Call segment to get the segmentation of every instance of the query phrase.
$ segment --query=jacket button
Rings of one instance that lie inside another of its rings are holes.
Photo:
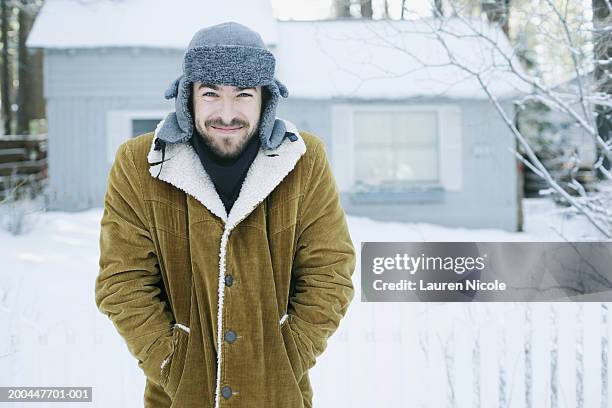
[[[236,339],[237,338],[236,333],[232,330],[228,330],[225,334],[225,340],[230,343],[233,343]]]
[[[233,283],[233,277],[230,275],[226,275],[225,278],[225,285],[229,287],[231,287]]]
[[[231,387],[227,386],[223,386],[221,391],[222,395],[225,399],[229,399],[232,395],[232,391]]]

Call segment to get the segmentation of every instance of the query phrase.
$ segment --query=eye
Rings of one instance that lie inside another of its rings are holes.
[[[212,92],[213,91],[210,91],[203,93],[202,96],[212,97],[216,96],[216,93]]]
[[[243,96],[252,97],[253,95],[248,93],[242,92],[244,93],[240,93],[238,96]]]

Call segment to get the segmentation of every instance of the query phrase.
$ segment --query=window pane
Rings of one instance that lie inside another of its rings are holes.
[[[354,120],[355,140],[355,146],[363,147],[370,146],[376,147],[383,146],[391,147],[393,142],[392,138],[389,136],[393,134],[393,123],[388,115],[377,112],[355,112]]]
[[[134,137],[146,133],[154,131],[157,125],[161,121],[161,117],[160,119],[132,119],[132,137]]]
[[[361,181],[367,184],[377,185],[394,178],[393,154],[391,149],[383,148],[360,148],[355,150],[356,180]]]
[[[437,141],[437,112],[411,112],[409,113],[398,113],[391,115],[390,119],[394,125],[393,139],[395,147],[402,146],[426,146],[430,148],[435,148]]]
[[[438,179],[438,168],[437,151],[430,148],[416,148],[399,148],[395,150],[396,155],[395,180],[402,182],[411,181],[415,182],[424,181],[436,182]]]

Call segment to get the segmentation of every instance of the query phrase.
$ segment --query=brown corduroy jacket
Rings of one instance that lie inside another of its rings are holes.
[[[355,265],[355,253],[333,175],[321,140],[286,121],[286,127],[298,138],[286,138],[276,150],[260,150],[249,169],[238,198],[228,215],[214,187],[189,143],[168,144],[163,165],[161,150],[155,150],[154,133],[142,135],[123,143],[119,148],[109,175],[100,234],[100,269],[95,286],[95,299],[99,310],[110,318],[147,378],[144,394],[144,407],[230,407],[295,408],[312,406],[312,392],[308,371],[326,347],[327,339],[336,331],[354,295],[352,276]]]

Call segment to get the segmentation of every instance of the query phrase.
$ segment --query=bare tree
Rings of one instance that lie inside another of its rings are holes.
[[[444,16],[443,4],[442,0],[434,0],[433,3],[433,15],[438,18]]]
[[[372,1],[370,0],[361,0],[360,3],[361,13],[361,17],[364,18],[372,19],[373,15]]]
[[[337,18],[350,17],[351,17],[350,6],[351,3],[350,0],[333,0],[333,17]]]
[[[29,134],[29,122],[31,115],[29,109],[29,105],[28,97],[32,84],[32,80],[28,77],[31,70],[29,63],[29,56],[25,43],[33,21],[30,15],[26,12],[24,8],[19,9],[18,63],[18,72],[19,84],[17,96],[17,134]]]
[[[373,19],[373,11],[372,0],[333,0],[332,7],[332,16],[335,18],[342,18],[359,17],[367,19]],[[351,12],[351,5],[359,6],[359,16],[355,10],[355,12]],[[388,16],[387,5],[385,0],[385,15]]]
[[[377,29],[375,25],[366,25],[367,31],[358,41],[380,47],[392,49],[411,61],[411,67],[403,72],[395,72],[373,61],[369,64],[382,73],[363,80],[381,77],[398,77],[424,69],[435,77],[434,70],[451,66],[458,76],[473,82],[481,89],[517,141],[519,148],[512,151],[516,158],[543,180],[548,189],[544,191],[567,206],[566,210],[584,216],[604,238],[612,239],[612,195],[610,166],[603,163],[603,158],[612,159],[612,149],[609,142],[600,137],[595,120],[594,105],[612,106],[612,98],[609,93],[597,92],[593,86],[593,79],[588,67],[593,63],[593,56],[587,51],[593,32],[584,19],[589,15],[583,4],[566,0],[544,0],[538,3],[525,2],[515,9],[516,17],[524,19],[517,25],[523,33],[515,33],[511,38],[519,38],[524,34],[530,40],[520,45],[511,43],[484,19],[463,17],[462,8],[466,3],[459,0],[452,0],[447,3],[453,13],[433,19],[422,19],[417,23],[396,24],[390,21],[382,23],[386,28]],[[533,137],[517,126],[516,113],[525,111],[532,102],[541,103],[572,126],[572,130],[584,135],[600,150],[597,159],[592,165],[607,183],[599,183],[595,191],[588,191],[577,177],[580,162],[575,142],[568,137],[570,129],[561,129],[561,138],[551,141],[568,152],[563,164],[567,171],[563,180],[551,172],[538,156]],[[411,34],[434,39],[440,51],[426,53],[406,45],[406,36]],[[500,101],[495,89],[500,74],[504,82],[516,87],[513,108]],[[520,47],[538,47],[532,40],[537,37],[540,42],[535,60],[536,69],[526,69],[518,55],[522,52]],[[479,47],[462,53],[461,43],[478,41]],[[600,61],[600,65],[611,63],[607,60]]]
[[[23,8],[19,8],[19,15],[18,50],[18,72],[19,84],[17,96],[17,134],[29,134],[29,121],[32,116],[30,109],[30,104],[28,100],[28,96],[33,83],[32,79],[29,75],[31,71],[28,52],[25,43],[33,21],[32,16]]]
[[[9,60],[9,40],[8,36],[9,26],[9,8],[6,0],[0,0],[0,32],[2,47],[2,56],[0,78],[1,76],[1,83],[0,87],[2,110],[2,118],[4,125],[4,134],[12,134],[12,120],[10,94],[11,87],[10,86],[11,81],[10,77]]]
[[[598,86],[597,92],[604,94],[610,94],[612,90],[612,79],[610,71],[610,61],[612,61],[612,46],[610,24],[612,21],[612,7],[609,0],[592,0],[594,35],[593,41],[594,43],[594,52],[595,64],[594,77]],[[595,105],[597,129],[600,136],[603,140],[609,143],[611,137],[612,125],[610,116],[612,112],[611,106],[601,105]],[[608,168],[611,163],[604,155],[604,163]]]
[[[510,0],[484,0],[482,3],[482,8],[486,15],[489,21],[493,23],[498,24],[507,35],[509,34],[509,23]]]
[[[15,128],[17,134],[30,134],[30,120],[45,118],[45,110],[42,86],[42,50],[38,49],[30,50],[26,47],[26,41],[35,19],[42,5],[43,0],[2,0],[0,5],[2,16],[1,30],[2,42],[2,63],[0,92],[2,96],[2,116],[4,123],[4,134],[11,134]]]

